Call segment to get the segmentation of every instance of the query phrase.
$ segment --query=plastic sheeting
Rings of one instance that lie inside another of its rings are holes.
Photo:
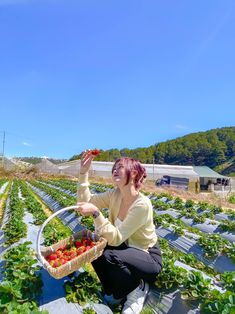
[[[80,219],[74,211],[68,211],[63,213],[58,215],[58,216],[69,228],[75,232],[79,231],[85,228],[80,225]],[[33,186],[34,185],[29,184],[29,185],[43,200],[48,206],[51,210],[55,212],[63,208],[58,202],[54,200],[51,196],[47,194],[43,191],[38,188]]]
[[[199,302],[191,302],[181,299],[181,293],[180,289],[172,289],[168,291],[159,289],[155,287],[151,287],[151,288],[146,301],[146,306],[151,307],[153,313],[156,314],[199,314],[200,312],[199,306]],[[198,270],[176,260],[175,265],[185,269],[189,271],[193,270],[198,271]],[[221,292],[225,291],[221,289],[221,287],[214,285],[213,288]],[[211,279],[213,285],[213,279],[202,272],[201,272],[204,278]]]
[[[205,264],[211,267],[217,271],[222,273],[226,271],[235,271],[235,264],[225,255],[221,255],[213,259],[208,259],[204,257],[204,252],[202,248],[198,245],[196,240],[194,239],[190,239],[185,236],[178,236],[169,228],[160,227],[155,229],[158,236],[167,240],[171,247],[173,247],[178,250],[184,253],[192,253],[197,259],[201,261]]]
[[[230,217],[230,215],[229,214],[221,213],[219,214],[215,214],[215,219],[218,221],[225,220],[234,221],[235,219],[235,218]]]
[[[3,227],[8,223],[10,214],[10,210],[9,206],[10,200],[9,197],[6,202],[6,206],[3,218],[2,223],[0,230],[0,259],[3,253],[4,255],[4,251],[6,250],[6,247],[4,247],[5,239],[6,241],[4,234]]]
[[[198,309],[198,304],[191,304],[181,299],[181,294],[179,289],[171,290],[167,292],[165,290],[161,290],[154,287],[152,287],[148,295],[146,302],[146,306],[152,307],[151,308],[153,313],[156,314],[199,314],[200,312],[199,307]]]
[[[56,186],[52,184],[45,182],[41,181],[37,181],[39,182],[46,185],[50,187],[58,190],[71,196],[76,197],[78,196],[74,193],[73,193],[69,190],[64,189],[58,186]]]
[[[219,234],[224,238],[231,242],[235,242],[235,233],[233,232],[222,232],[219,226],[220,224],[219,222],[215,221],[215,224],[211,224],[211,220],[206,218],[206,220],[205,222],[201,224],[197,224],[193,222],[193,219],[184,217],[179,218],[180,217],[180,213],[173,209],[169,209],[167,210],[156,210],[156,213],[157,215],[168,214],[175,218],[178,218],[188,226],[194,227],[205,233],[215,233]]]
[[[3,194],[9,182],[5,182],[0,188],[0,195]]]

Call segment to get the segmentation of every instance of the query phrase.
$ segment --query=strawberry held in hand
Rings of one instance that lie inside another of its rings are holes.
[[[91,149],[91,154],[94,156],[96,156],[100,154],[100,150],[98,149],[93,149],[92,151]]]

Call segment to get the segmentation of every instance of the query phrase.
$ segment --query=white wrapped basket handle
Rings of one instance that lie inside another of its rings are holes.
[[[41,253],[40,247],[41,237],[43,231],[46,225],[56,216],[63,212],[78,208],[78,206],[70,206],[61,209],[54,213],[49,217],[45,220],[40,229],[37,238],[37,243],[36,247],[37,253],[38,258],[43,265],[43,257]]]

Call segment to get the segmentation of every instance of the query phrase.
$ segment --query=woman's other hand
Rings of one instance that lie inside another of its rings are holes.
[[[94,155],[93,155],[91,150],[85,150],[87,151],[83,152],[81,159],[80,170],[80,174],[84,174],[88,172],[90,168],[92,160],[94,157]]]
[[[75,210],[78,212],[83,216],[88,216],[92,215],[96,212],[100,210],[97,207],[91,203],[85,202],[78,202],[77,204],[78,208]]]

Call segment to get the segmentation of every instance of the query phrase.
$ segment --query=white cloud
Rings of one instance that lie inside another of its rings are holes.
[[[22,145],[31,147],[32,145],[26,142],[22,142]]]

